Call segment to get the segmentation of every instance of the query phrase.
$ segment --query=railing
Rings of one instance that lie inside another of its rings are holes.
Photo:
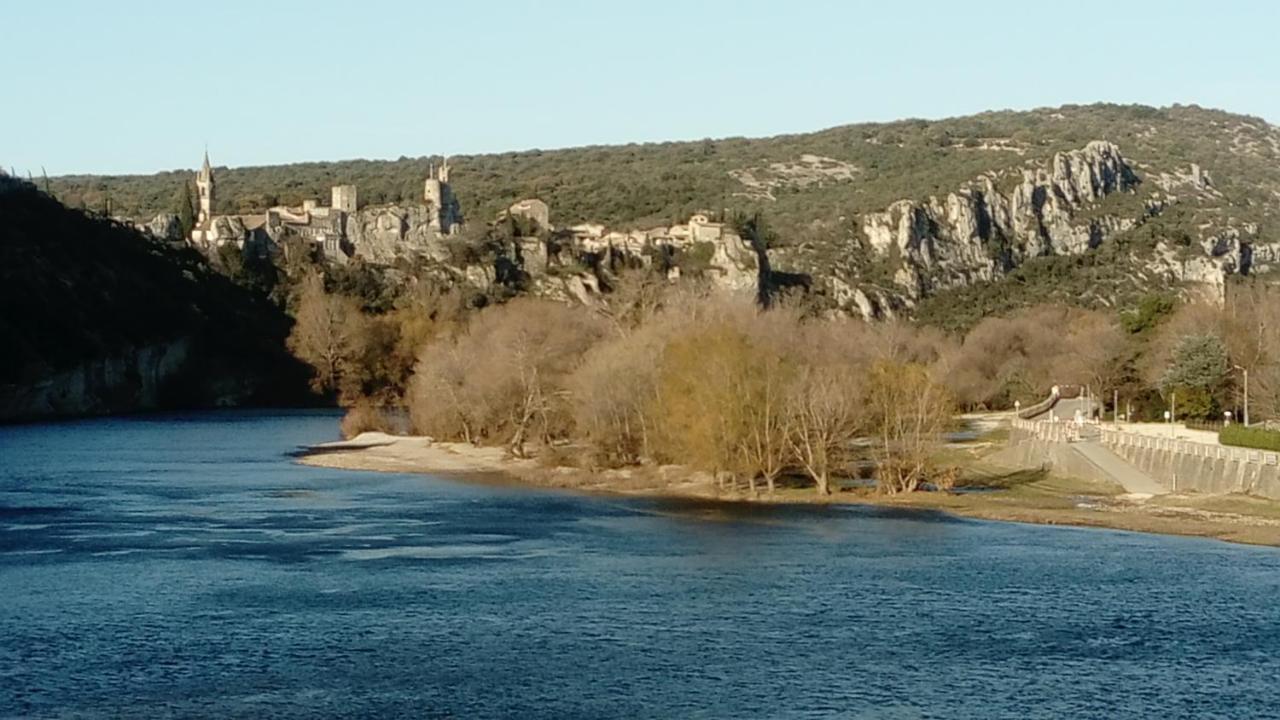
[[[1073,422],[1057,421],[1037,421],[1015,418],[1012,422],[1014,428],[1032,433],[1040,439],[1053,442],[1079,442],[1088,429],[1092,429],[1091,425],[1080,425]]]
[[[1028,419],[1041,414],[1051,409],[1057,402],[1060,399],[1058,395],[1051,395],[1042,401],[1026,408],[1023,408],[1017,412],[1017,417],[1023,419]]]
[[[1199,457],[1274,466],[1280,465],[1280,453],[1261,450],[1210,444],[1172,438],[1164,438],[1127,432],[1116,429],[1103,429],[1103,443],[1121,447],[1145,448]]]
[[[1013,428],[1031,433],[1039,439],[1054,442],[1077,442],[1085,435],[1096,433],[1103,444],[1114,447],[1149,449],[1198,457],[1273,466],[1280,465],[1280,453],[1252,449],[1209,444],[1175,438],[1169,438],[1130,432],[1118,428],[1092,423],[1033,421],[1016,418],[1012,422]]]

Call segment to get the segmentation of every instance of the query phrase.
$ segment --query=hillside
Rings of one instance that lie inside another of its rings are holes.
[[[452,158],[455,190],[471,223],[487,221],[516,199],[538,197],[550,204],[552,222],[561,226],[592,220],[618,230],[674,223],[702,210],[764,213],[777,234],[771,253],[773,267],[811,275],[817,294],[831,304],[868,316],[914,313],[919,302],[994,282],[1028,263],[1053,266],[1081,303],[1113,305],[1129,295],[1106,289],[1189,283],[1219,288],[1228,274],[1267,271],[1280,253],[1269,245],[1280,239],[1280,131],[1259,119],[1191,106],[1168,107],[1093,105],[1017,112],[1001,111],[945,120],[849,125],[808,134],[506,153]],[[415,201],[432,157],[382,162],[365,160],[219,170],[220,211],[236,212],[324,197],[333,183],[356,183],[365,204]],[[103,208],[109,196],[113,213],[142,217],[169,210],[188,172],[169,172],[150,176],[53,178],[52,191],[69,204]],[[1081,276],[1076,263],[1039,260],[1099,252],[1111,252],[1116,262],[1088,261],[1091,271]],[[1101,290],[1091,291],[1088,279],[1102,276]]]
[[[280,310],[213,271],[194,250],[158,242],[125,225],[67,208],[29,184],[0,174],[0,348],[0,420],[199,405],[297,401],[306,376],[282,348],[290,323]]]

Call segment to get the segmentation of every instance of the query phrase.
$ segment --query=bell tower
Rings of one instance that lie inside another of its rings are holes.
[[[213,173],[206,150],[204,156],[203,164],[197,175],[196,182],[199,204],[197,218],[197,224],[204,224],[211,219],[215,201],[215,186]]]

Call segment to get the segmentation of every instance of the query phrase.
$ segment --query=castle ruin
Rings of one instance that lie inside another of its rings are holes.
[[[315,199],[304,200],[301,206],[275,206],[254,214],[216,215],[216,178],[206,152],[196,179],[199,205],[195,224],[188,239],[198,248],[210,252],[227,245],[234,245],[244,251],[264,255],[291,237],[301,238],[316,245],[328,257],[339,262],[362,255],[374,260],[382,260],[388,243],[428,244],[455,233],[463,222],[460,205],[449,182],[450,166],[447,159],[437,168],[433,163],[426,179],[421,205],[405,207],[395,205],[359,208],[358,186],[351,184],[332,186],[330,204],[324,207]]]

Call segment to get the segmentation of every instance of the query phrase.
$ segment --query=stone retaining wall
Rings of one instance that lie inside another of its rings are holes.
[[[1093,426],[1080,427],[1068,422],[1027,421],[1014,419],[1010,440],[1011,457],[1029,467],[1048,462],[1063,472],[1082,477],[1093,477],[1063,456],[1080,454],[1068,451],[1072,443],[1092,435],[1107,448],[1158,482],[1177,492],[1224,493],[1240,493],[1280,500],[1280,453],[1224,446],[1132,433],[1116,428]]]

